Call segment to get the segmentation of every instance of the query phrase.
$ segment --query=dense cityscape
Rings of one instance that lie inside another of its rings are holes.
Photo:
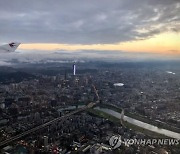
[[[180,0],[0,0],[0,154],[180,154]]]
[[[129,123],[125,120],[116,118],[98,110],[98,107],[106,107],[117,111],[124,110],[125,115],[144,122],[157,126],[160,130],[163,128],[180,134],[180,122],[179,103],[180,99],[179,95],[180,89],[180,75],[178,69],[169,70],[165,67],[159,66],[142,66],[136,66],[125,64],[106,64],[107,66],[98,63],[92,65],[81,63],[77,63],[77,73],[74,74],[71,62],[70,64],[65,64],[68,69],[64,69],[63,64],[58,64],[52,74],[51,66],[47,72],[37,71],[22,72],[23,69],[28,70],[27,68],[18,68],[14,69],[9,72],[5,68],[1,67],[2,77],[0,87],[0,113],[1,117],[0,122],[0,144],[2,148],[1,152],[12,153],[133,153],[179,153],[179,145],[128,145],[122,144],[118,149],[113,149],[109,142],[110,137],[117,134],[124,138],[136,138],[140,139],[157,138],[170,138],[165,134],[158,133],[137,127]],[[82,108],[91,103],[98,103],[95,107],[90,106],[89,108],[79,111],[63,119],[67,115],[72,112]],[[16,82],[16,73],[25,75],[22,81]],[[6,73],[6,81],[2,78]],[[11,139],[7,143],[3,144],[7,139]],[[31,128],[32,132],[26,134]],[[12,138],[18,136],[17,140]]]

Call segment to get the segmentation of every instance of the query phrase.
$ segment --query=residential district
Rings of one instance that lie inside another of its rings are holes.
[[[110,138],[114,135],[119,135],[123,138],[136,139],[169,138],[164,135],[142,129],[129,124],[99,111],[94,107],[78,112],[64,119],[60,118],[90,103],[97,103],[97,99],[100,106],[110,105],[124,110],[125,115],[128,115],[134,118],[159,127],[159,129],[164,128],[180,134],[180,74],[173,74],[163,70],[154,69],[150,70],[142,69],[107,69],[99,69],[94,72],[87,72],[80,74],[74,74],[66,72],[52,76],[39,74],[32,78],[23,80],[19,82],[12,81],[8,84],[0,83],[0,144],[1,153],[11,154],[22,153],[28,153],[32,154],[39,153],[50,153],[54,154],[65,153],[90,153],[94,154],[105,153],[120,153],[129,154],[142,153],[158,153],[180,153],[180,145],[129,145],[121,144],[118,148],[114,149],[109,143]],[[98,93],[98,98],[93,85],[95,85]],[[26,132],[33,129],[35,130],[26,134]],[[20,135],[16,140],[12,138]],[[43,127],[38,127],[44,124],[48,124]],[[60,120],[52,121],[59,118]],[[6,140],[7,143],[3,144]],[[47,123],[51,121],[53,123]]]

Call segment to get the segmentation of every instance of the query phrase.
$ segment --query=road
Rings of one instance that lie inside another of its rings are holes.
[[[54,119],[48,122],[36,127],[22,133],[6,140],[1,142],[0,143],[0,147],[2,147],[9,143],[11,143],[11,142],[21,138],[21,137],[25,137],[24,136],[34,132],[38,130],[48,126],[51,125],[51,124],[61,120],[65,120],[69,117],[77,113],[81,112],[90,108],[94,107],[97,103],[89,103],[88,105],[78,109],[69,113],[65,115]]]

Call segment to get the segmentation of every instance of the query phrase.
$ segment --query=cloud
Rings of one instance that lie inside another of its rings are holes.
[[[0,66],[11,66],[12,65],[11,62],[8,62],[0,60]]]
[[[39,0],[0,0],[0,41],[3,42],[8,42],[14,40],[26,43],[54,43],[77,44],[106,44],[142,39],[146,39],[160,33],[168,31],[179,32],[180,26],[180,2],[176,0],[106,0]]]
[[[180,53],[180,50],[171,49],[173,50],[169,50],[169,52],[175,53],[177,53],[175,54]]]
[[[93,50],[87,50],[65,51],[67,50],[51,51],[47,52],[45,51],[39,51],[32,50],[34,51],[23,52],[23,51],[7,54],[1,54],[0,61],[0,65],[12,65],[22,63],[50,63],[57,62],[55,63],[70,62],[77,61],[81,62],[88,61],[96,61],[117,62],[128,62],[132,61],[136,62],[143,61],[152,61],[175,60],[179,60],[180,58],[180,57],[177,56],[175,57],[167,55],[157,54],[153,53],[155,54],[144,52],[145,53],[140,52],[136,52],[118,51],[113,51]]]

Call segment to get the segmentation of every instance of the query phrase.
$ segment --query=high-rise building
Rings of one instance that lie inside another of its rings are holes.
[[[43,142],[45,143],[43,143],[45,147],[48,146],[48,138],[49,137],[45,136],[43,138]]]
[[[74,62],[73,67],[73,74],[75,77],[76,73],[76,66]]]

